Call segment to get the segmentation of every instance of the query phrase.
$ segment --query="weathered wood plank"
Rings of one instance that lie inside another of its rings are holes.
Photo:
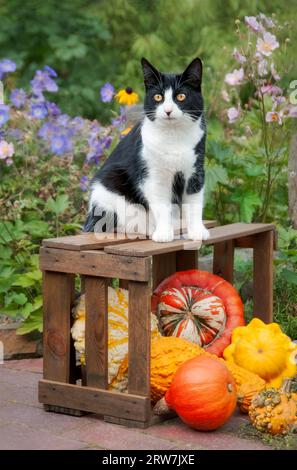
[[[107,283],[105,278],[85,276],[85,299],[86,311],[85,342],[86,364],[86,382],[88,386],[107,389],[108,385],[108,300]]]
[[[179,239],[168,243],[158,243],[151,240],[144,240],[140,242],[133,242],[125,244],[121,244],[112,246],[108,246],[103,250],[107,253],[111,253],[121,255],[140,257],[153,255],[183,250],[196,250],[200,248],[202,242],[188,240]],[[276,227],[272,224],[264,224],[258,223],[252,224],[236,223],[223,226],[216,227],[209,229],[210,237],[208,240],[202,241],[203,245],[211,245],[223,241],[244,237],[255,234],[272,230]]]
[[[146,421],[150,418],[151,410],[150,399],[145,397],[129,394],[110,391],[89,387],[82,387],[77,385],[63,384],[57,382],[45,380],[39,381],[39,402],[49,405],[53,405],[68,408],[76,409],[82,411],[91,412],[103,415],[107,415],[139,421]]]
[[[68,273],[74,273],[92,276],[113,277],[118,277],[120,273],[122,279],[128,279],[142,281],[148,281],[150,274],[150,266],[151,262],[149,258],[138,259],[128,256],[116,256],[105,253],[102,251],[76,251],[70,252],[67,250],[48,248],[40,248],[40,269],[44,270]]]
[[[226,280],[231,283],[233,283],[234,265],[234,240],[229,240],[227,241],[221,242],[214,244],[213,263],[213,273],[224,278]]]
[[[129,393],[150,397],[150,357],[151,335],[151,288],[149,283],[129,281],[129,318],[128,341],[128,389]]]
[[[88,232],[75,235],[67,236],[48,239],[44,239],[41,244],[45,247],[77,251],[86,250],[91,250],[100,249],[105,246],[119,243],[123,243],[131,241],[125,234],[119,233],[100,233]]]
[[[254,261],[253,292],[253,316],[259,318],[268,323],[273,321],[273,254],[274,232],[273,230],[259,234],[255,237],[254,244],[254,250],[253,257]]]
[[[164,279],[172,274],[177,271],[176,262],[176,256],[174,252],[170,253],[167,253],[156,255],[152,257],[152,288],[155,289]]]
[[[65,274],[53,272],[43,272],[43,300],[44,322],[44,330],[43,351],[44,359],[43,364],[44,378],[62,382],[75,382],[75,354],[70,331],[72,321],[71,310],[73,298],[74,286],[74,276],[70,274]]]

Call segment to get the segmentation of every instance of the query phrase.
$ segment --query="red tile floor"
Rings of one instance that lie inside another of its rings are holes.
[[[117,425],[106,423],[99,417],[94,415],[87,415],[83,417],[77,417],[45,412],[37,400],[37,383],[42,372],[42,359],[30,359],[17,361],[6,361],[0,368],[0,449],[52,449],[84,449],[133,450],[137,449],[152,450],[189,450],[193,449],[228,450],[265,450],[272,449],[259,441],[239,437],[238,430],[246,421],[246,416],[236,413],[229,422],[218,430],[213,432],[198,432],[187,427],[178,418],[172,419],[144,430],[130,429]]]

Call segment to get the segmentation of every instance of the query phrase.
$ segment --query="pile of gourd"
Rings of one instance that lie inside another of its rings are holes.
[[[198,430],[213,430],[224,424],[232,414],[237,404],[242,412],[248,413],[252,424],[259,430],[273,434],[284,434],[297,428],[297,389],[292,379],[297,373],[297,345],[283,333],[276,323],[266,324],[256,318],[244,327],[242,302],[234,287],[221,278],[201,271],[191,270],[176,274],[166,279],[155,291],[152,302],[151,383],[151,399],[156,413],[161,414],[174,410],[185,423]],[[128,350],[128,292],[123,289],[109,288],[109,388],[127,392]],[[75,320],[72,331],[76,348],[81,354],[84,363],[84,295],[74,310]]]

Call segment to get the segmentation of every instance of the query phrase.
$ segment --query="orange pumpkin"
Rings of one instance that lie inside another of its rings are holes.
[[[195,270],[179,271],[165,279],[154,292],[152,299],[152,312],[157,314],[162,332],[166,336],[177,336],[195,343],[207,350],[207,351],[221,357],[225,348],[231,343],[231,335],[235,327],[244,325],[243,306],[241,299],[235,288],[223,278],[205,271]]]
[[[236,406],[237,395],[235,382],[231,374],[223,362],[211,357],[202,355],[186,361],[177,371],[174,377],[170,387],[165,396],[165,400],[169,408],[175,411],[184,422],[193,428],[202,431],[213,430],[224,424],[232,414]]]

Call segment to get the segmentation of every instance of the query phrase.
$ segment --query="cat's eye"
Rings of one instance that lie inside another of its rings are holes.
[[[163,96],[160,94],[155,94],[154,96],[154,100],[157,102],[161,102],[163,100]]]
[[[179,93],[178,95],[177,93],[176,99],[181,102],[185,100],[186,96],[184,93]]]

